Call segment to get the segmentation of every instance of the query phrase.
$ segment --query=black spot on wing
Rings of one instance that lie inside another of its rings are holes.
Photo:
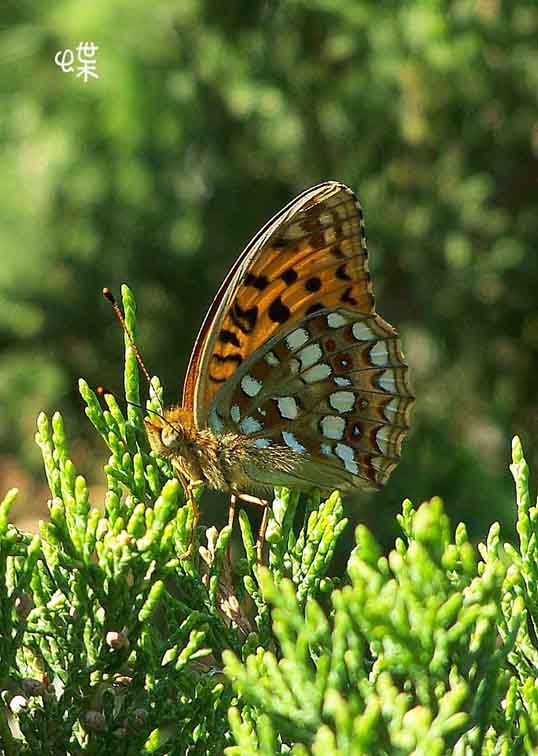
[[[340,298],[341,303],[346,303],[352,305],[353,305],[357,304],[357,300],[353,297],[351,295],[352,287],[348,287],[345,291]]]
[[[306,311],[305,315],[310,315],[324,308],[324,305],[321,303],[313,303]]]
[[[244,281],[245,285],[254,287],[260,291],[263,291],[267,286],[269,282],[268,278],[264,275],[257,276],[248,271],[245,277]]]
[[[340,244],[334,244],[330,249],[331,255],[332,253],[335,257],[342,258],[346,257],[346,256],[342,249]]]
[[[268,313],[270,318],[273,322],[284,323],[289,319],[290,315],[290,309],[284,304],[279,296],[272,302],[269,308]]]
[[[291,267],[286,270],[280,276],[284,282],[288,285],[294,284],[298,277],[297,272]]]
[[[219,334],[219,341],[223,343],[228,343],[232,344],[237,347],[241,346],[240,340],[235,333],[231,331],[226,329],[222,329]]]
[[[342,265],[338,267],[335,274],[338,279],[343,280],[351,280],[351,276],[348,275],[346,271],[346,266],[347,265],[343,264]]]
[[[238,353],[232,353],[224,356],[214,353],[211,358],[216,362],[221,363],[234,362],[239,365],[242,363],[243,359],[242,355]]]
[[[229,312],[229,316],[234,324],[243,334],[247,334],[251,333],[256,323],[258,315],[258,309],[256,305],[248,309],[243,310],[237,301],[236,301],[230,309]]]
[[[310,292],[316,292],[320,290],[321,286],[321,281],[319,277],[315,276],[309,278],[305,283],[305,289]]]

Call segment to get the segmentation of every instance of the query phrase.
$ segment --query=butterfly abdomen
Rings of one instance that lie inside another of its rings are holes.
[[[298,452],[294,452],[284,445],[260,446],[255,439],[241,434],[231,433],[218,434],[207,428],[198,432],[196,443],[197,462],[203,474],[203,478],[211,489],[226,492],[268,493],[274,485],[296,484],[295,472],[303,462],[302,455]]]

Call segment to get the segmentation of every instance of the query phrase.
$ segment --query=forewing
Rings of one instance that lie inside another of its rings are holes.
[[[362,212],[354,193],[344,185],[334,182],[326,182],[304,192],[285,207],[256,235],[243,252],[223,283],[207,315],[197,339],[189,365],[183,391],[182,407],[193,412],[198,427],[206,426],[210,404],[216,393],[229,380],[251,355],[283,328],[288,328],[317,311],[342,307],[366,314],[374,312],[374,301],[368,271],[366,241]]]
[[[209,424],[216,432],[231,431],[253,437],[258,447],[285,446],[305,459],[298,469],[298,483],[327,487],[327,482],[339,481],[339,488],[379,488],[385,483],[400,458],[402,443],[408,429],[413,398],[408,379],[408,371],[396,331],[376,313],[365,314],[340,308],[335,310],[324,309],[305,318],[297,324],[282,329],[244,362],[215,396],[210,411]]]

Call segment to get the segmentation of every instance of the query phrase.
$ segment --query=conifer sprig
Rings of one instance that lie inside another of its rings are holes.
[[[336,756],[425,754],[524,754],[538,748],[538,508],[531,503],[528,470],[519,440],[514,438],[512,472],[516,486],[518,547],[502,541],[499,524],[493,523],[485,542],[474,547],[462,522],[453,532],[440,499],[434,498],[415,509],[406,499],[398,519],[403,534],[386,556],[369,529],[359,525],[344,580],[330,577],[330,562],[347,519],[337,491],[326,500],[278,488],[270,511],[264,568],[258,564],[252,526],[246,513],[240,510],[235,541],[230,527],[193,534],[193,514],[168,463],[149,450],[141,410],[110,395],[100,399],[84,380],[79,381],[87,416],[107,448],[104,501],[98,502],[72,461],[61,415],[39,415],[36,434],[50,490],[49,517],[35,537],[19,532],[8,520],[17,492],[11,489],[0,506],[0,745],[6,756],[41,753],[45,742],[48,753],[166,754]],[[130,340],[126,338],[125,389],[127,400],[140,405],[138,366]],[[125,320],[133,341],[136,337],[136,307],[131,291],[122,287]],[[155,377],[147,407],[160,411],[163,391]]]

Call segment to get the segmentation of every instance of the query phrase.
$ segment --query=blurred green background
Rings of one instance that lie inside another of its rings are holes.
[[[538,341],[538,45],[537,1],[459,0],[449,3],[429,1],[321,0],[278,2],[187,0],[45,1],[9,1],[0,9],[0,481],[4,490],[17,483],[23,489],[15,517],[44,516],[47,493],[33,436],[37,412],[62,410],[78,467],[98,488],[106,452],[86,422],[76,384],[78,376],[122,393],[122,335],[100,290],[129,282],[139,304],[139,343],[149,369],[162,377],[169,402],[178,400],[187,359],[205,311],[231,263],[258,228],[297,193],[321,180],[338,179],[354,188],[364,205],[378,311],[401,331],[418,399],[402,463],[382,493],[347,506],[352,518],[365,521],[386,541],[404,495],[416,503],[439,493],[454,522],[465,518],[474,537],[482,537],[493,518],[512,526],[514,516],[512,484],[508,469],[511,435],[521,433],[529,459],[538,468],[536,381]],[[98,80],[83,81],[55,66],[56,51],[75,47],[82,40],[96,43]]]

